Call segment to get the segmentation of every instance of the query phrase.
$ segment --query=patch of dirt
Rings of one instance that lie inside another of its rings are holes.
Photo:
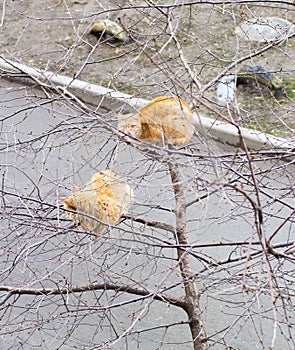
[[[150,1],[132,0],[122,1],[68,0],[38,1],[24,0],[18,1],[4,2],[2,8],[1,47],[3,56],[31,66],[46,69],[113,88],[145,98],[152,98],[160,94],[178,95],[192,104],[197,111],[208,116],[216,118],[215,110],[227,118],[239,121],[244,126],[249,126],[281,136],[294,136],[294,101],[288,99],[281,104],[269,94],[239,92],[237,96],[238,108],[230,106],[221,106],[216,99],[216,83],[212,80],[232,63],[240,61],[227,72],[234,73],[245,64],[261,65],[281,78],[286,82],[295,75],[295,40],[291,39],[258,55],[254,53],[268,44],[249,43],[235,35],[235,28],[247,18],[275,16],[294,21],[294,6],[256,2],[252,4],[208,5],[198,2],[192,5],[179,5],[169,8],[170,1]],[[98,39],[88,32],[93,23],[106,18],[121,22],[134,39],[130,45],[108,41],[104,38]],[[197,99],[200,87],[208,85],[200,103]]]

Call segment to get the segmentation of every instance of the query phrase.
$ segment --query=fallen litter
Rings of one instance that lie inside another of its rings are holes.
[[[282,80],[277,77],[277,76],[260,65],[256,66],[247,65],[239,69],[236,75],[233,74],[227,75],[221,78],[218,85],[216,91],[218,101],[225,104],[234,102],[236,97],[236,91],[238,85],[247,85],[252,87],[258,90],[261,85],[266,87],[272,92],[274,97],[278,99],[283,99],[286,95],[282,84]]]
[[[243,22],[238,26],[236,30],[236,34],[243,39],[249,41],[264,42],[268,42],[275,41],[281,39],[286,38],[293,34],[295,35],[295,25],[288,21],[280,18],[274,17],[268,17],[264,18],[255,18],[249,19]]]
[[[102,36],[106,37],[110,40],[115,41],[119,41],[124,43],[127,44],[131,41],[125,30],[123,29],[121,25],[115,22],[108,19],[104,19],[96,23],[94,23],[90,29],[90,33],[99,38],[103,37]]]

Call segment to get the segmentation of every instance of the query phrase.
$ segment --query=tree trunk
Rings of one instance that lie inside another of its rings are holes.
[[[184,282],[185,294],[185,301],[186,303],[185,310],[188,316],[190,329],[193,338],[194,350],[203,350],[207,349],[207,338],[205,329],[204,329],[201,317],[201,312],[199,303],[200,295],[197,291],[195,286],[194,279],[190,264],[189,253],[183,248],[178,248],[177,251],[179,264],[182,277]],[[180,175],[177,163],[169,163],[169,169],[174,191],[175,197],[176,235],[177,243],[180,245],[188,245],[186,234],[186,211],[184,191],[180,179]]]

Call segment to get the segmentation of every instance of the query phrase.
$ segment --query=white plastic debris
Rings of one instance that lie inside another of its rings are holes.
[[[236,34],[242,38],[248,41],[265,42],[269,42],[274,41],[285,38],[290,35],[295,34],[295,25],[288,21],[280,18],[274,17],[268,17],[264,18],[254,18],[244,21],[240,25],[236,30]]]
[[[232,103],[235,101],[235,96],[236,90],[235,77],[232,75],[226,75],[221,78],[217,86],[216,92],[218,101],[223,104]]]

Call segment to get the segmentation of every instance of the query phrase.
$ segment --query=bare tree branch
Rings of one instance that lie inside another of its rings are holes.
[[[70,287],[58,288],[19,288],[8,286],[0,286],[0,291],[4,291],[9,293],[2,299],[0,304],[4,304],[11,296],[15,294],[20,295],[37,295],[41,296],[48,295],[66,295],[76,293],[80,293],[93,291],[98,290],[108,291],[125,292],[129,294],[137,295],[144,297],[132,301],[132,302],[142,300],[148,298],[152,298],[158,301],[167,302],[179,307],[184,308],[186,304],[181,298],[178,298],[171,295],[171,296],[165,294],[160,291],[156,294],[154,294],[143,289],[140,289],[128,286],[123,286],[122,284],[102,283],[92,283],[90,284]]]

